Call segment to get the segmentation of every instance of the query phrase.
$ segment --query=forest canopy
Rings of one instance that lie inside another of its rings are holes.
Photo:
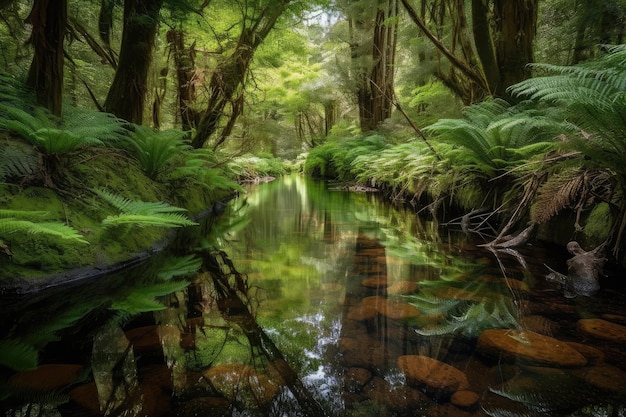
[[[592,245],[607,241],[618,257],[626,228],[626,174],[622,162],[626,149],[624,20],[626,5],[622,0],[573,2],[564,0],[367,0],[319,0],[306,2],[286,0],[122,0],[84,1],[58,0],[1,0],[0,5],[0,68],[3,84],[0,94],[0,129],[35,146],[36,153],[3,144],[2,181],[41,185],[58,191],[69,185],[63,174],[77,150],[108,145],[134,156],[148,177],[160,181],[176,181],[192,172],[209,188],[212,182],[226,188],[225,181],[212,169],[237,156],[254,155],[290,161],[305,173],[376,187],[434,212],[450,204],[469,221],[490,212],[497,220],[495,241],[514,230],[545,224],[566,211],[573,213],[572,233]],[[16,154],[39,161],[16,164]],[[88,119],[92,129],[79,129]],[[32,95],[32,103],[21,98]]]

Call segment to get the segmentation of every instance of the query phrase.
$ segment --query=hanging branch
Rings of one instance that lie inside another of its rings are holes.
[[[451,63],[470,79],[480,86],[484,91],[489,92],[490,90],[484,78],[474,70],[464,61],[455,56],[452,52],[448,50],[444,44],[427,28],[425,24],[420,18],[414,8],[409,4],[408,0],[401,0],[410,17],[413,21],[420,29],[443,54],[445,56],[449,59]]]

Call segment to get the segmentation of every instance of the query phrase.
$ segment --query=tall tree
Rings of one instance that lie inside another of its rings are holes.
[[[422,0],[421,17],[409,0],[402,0],[403,5],[414,22],[433,44],[469,82],[474,83],[473,87],[465,88],[462,80],[451,78],[444,73],[437,75],[468,104],[489,95],[500,97],[507,97],[506,88],[530,76],[529,63],[533,62],[533,44],[536,32],[538,9],[538,0],[471,0],[472,30],[468,30],[467,18],[465,16],[465,2],[461,1],[446,2],[437,0],[425,8],[426,2]],[[438,36],[427,26],[425,10],[430,10],[430,16],[435,26],[441,28],[448,19],[451,23],[452,32],[445,36],[453,39],[450,47],[444,44],[442,35]],[[475,59],[473,49],[469,46],[474,43],[479,60]],[[455,51],[457,44],[459,51]]]
[[[383,121],[391,116],[392,104],[394,97],[394,78],[398,23],[398,0],[378,0],[375,9],[361,1],[352,2],[348,8],[348,17],[350,32],[350,45],[354,80],[359,111],[359,118],[361,129],[367,131],[376,129]]]
[[[159,13],[164,0],[124,0],[124,25],[118,65],[113,82],[110,88],[104,104],[104,110],[130,122],[138,124],[142,124],[146,96],[148,88],[147,83],[148,71],[151,65],[154,42],[159,20]]]
[[[61,117],[62,107],[64,58],[63,51],[63,43],[66,31],[67,15],[67,5],[66,0],[36,0],[26,21],[32,25],[32,31],[30,41],[34,47],[34,55],[28,74],[27,83],[35,92],[38,103],[56,115]]]
[[[256,50],[273,28],[289,4],[291,0],[269,0],[261,4],[247,5],[242,8],[245,12],[239,38],[232,53],[217,65],[212,74],[208,88],[209,92],[208,103],[197,126],[195,135],[192,139],[192,146],[196,148],[202,148],[219,129],[219,123],[224,116],[229,118],[212,145],[214,149],[223,144],[233,128],[236,120],[243,111],[244,98],[243,91],[250,66]],[[228,106],[230,110],[230,114],[225,113]]]
[[[499,79],[493,95],[503,97],[507,97],[506,88],[530,77],[530,70],[528,64],[533,62],[533,43],[536,32],[538,5],[538,0],[494,0],[493,12],[495,24],[495,31],[494,35],[497,60],[499,68]]]

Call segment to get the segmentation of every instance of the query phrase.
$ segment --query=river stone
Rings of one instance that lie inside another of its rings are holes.
[[[552,336],[559,328],[559,324],[543,316],[539,315],[528,315],[530,316],[525,316],[520,319],[519,323],[522,328],[527,331],[530,331],[548,336]]]
[[[581,353],[587,359],[588,363],[587,365],[595,365],[604,362],[605,358],[605,354],[601,350],[591,346],[585,344],[574,342],[567,342],[567,344]]]
[[[472,391],[466,390],[460,390],[455,392],[452,396],[450,400],[452,404],[462,409],[469,410],[473,410],[477,408],[478,404],[479,398],[478,394]]]
[[[355,320],[360,321],[371,319],[375,317],[378,312],[384,309],[386,304],[386,300],[384,297],[376,296],[370,296],[362,299],[360,303],[351,309],[348,313],[347,318],[351,320]]]
[[[421,392],[409,386],[403,385],[397,386],[393,386],[386,380],[380,377],[374,377],[363,389],[365,396],[377,404],[382,405],[391,410],[405,412],[408,410],[420,408],[431,402],[429,398]]]
[[[68,364],[44,364],[33,370],[22,371],[15,374],[10,378],[9,383],[13,387],[25,389],[42,390],[47,391],[62,388],[71,384],[81,378],[84,373],[84,368],[82,365]]]
[[[421,355],[403,355],[398,358],[398,365],[409,381],[435,391],[443,391],[450,394],[458,390],[464,390],[468,388],[469,384],[466,376],[463,372],[452,366],[432,358]]]
[[[368,370],[363,368],[354,367],[348,369],[344,374],[344,384],[346,388],[349,392],[357,392],[362,390],[362,389],[372,377],[372,373]]]
[[[520,361],[527,364],[560,367],[583,367],[588,362],[583,355],[566,343],[551,337],[528,331],[509,329],[488,329],[481,333],[478,340],[477,350],[487,356],[498,357],[510,362]]]
[[[230,400],[244,401],[257,401],[262,404],[268,402],[278,394],[280,390],[280,385],[274,381],[269,379],[267,375],[258,372],[253,368],[247,365],[239,363],[226,363],[213,366],[202,375],[210,381],[212,386]]]
[[[612,322],[601,319],[582,319],[578,321],[577,326],[578,330],[587,335],[597,338],[621,343],[626,342],[626,327]]]
[[[94,415],[95,416],[100,415],[100,406],[97,388],[95,382],[90,382],[90,383],[79,385],[69,391],[69,396],[70,400],[79,407],[85,410],[86,412],[80,414]]]
[[[387,276],[383,275],[378,275],[372,277],[366,278],[361,281],[361,285],[370,288],[374,288],[387,287],[388,285],[388,281]]]
[[[625,325],[626,325],[626,316],[614,314],[606,313],[599,316],[603,319],[620,324]]]
[[[626,385],[623,384],[626,380],[626,372],[610,364],[601,364],[599,365],[581,369],[576,375],[581,377],[590,384],[604,391],[608,392],[619,393],[623,395],[626,394]]]
[[[410,294],[416,291],[418,287],[418,283],[413,281],[398,281],[392,285],[387,288],[387,293],[393,295],[399,295]]]
[[[384,309],[379,309],[379,313],[384,316],[390,319],[394,319],[398,320],[418,317],[420,315],[420,311],[414,306],[408,303],[397,300],[387,300],[386,304],[384,305]]]

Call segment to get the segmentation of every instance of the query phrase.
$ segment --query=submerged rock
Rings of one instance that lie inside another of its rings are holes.
[[[601,319],[582,319],[578,321],[577,326],[578,330],[587,335],[600,339],[623,343],[626,342],[626,327],[616,323]]]
[[[553,270],[545,278],[550,281],[556,281],[562,285],[565,297],[569,298],[573,298],[579,295],[586,296],[593,296],[600,288],[599,279],[603,269],[606,259],[602,255],[604,248],[604,244],[591,251],[584,251],[577,242],[573,241],[567,244],[568,251],[574,256],[567,261],[567,275],[565,275]]]
[[[428,390],[450,394],[460,390],[466,390],[469,386],[468,380],[465,374],[457,368],[435,359],[421,355],[403,355],[398,358],[398,365],[401,370],[409,381],[419,386],[423,386]]]
[[[14,387],[24,389],[42,390],[47,391],[62,388],[75,382],[83,376],[85,369],[82,365],[66,364],[49,364],[42,365],[35,369],[16,373],[9,379],[9,384]]]
[[[527,364],[557,367],[581,367],[586,365],[587,359],[579,352],[564,342],[551,337],[532,332],[512,329],[490,329],[482,332],[478,338],[477,350],[487,356],[499,358],[511,362],[521,362]]]

